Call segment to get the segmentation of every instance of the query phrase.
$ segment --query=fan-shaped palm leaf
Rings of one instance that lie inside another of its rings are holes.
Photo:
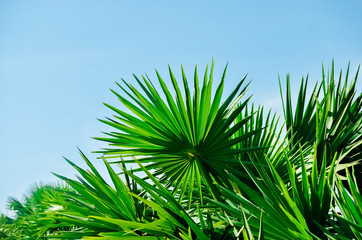
[[[187,188],[192,195],[195,181],[199,190],[203,181],[209,187],[214,197],[220,199],[218,192],[214,185],[214,181],[223,185],[228,184],[224,168],[234,172],[233,166],[240,163],[234,156],[256,148],[231,148],[236,144],[248,138],[261,129],[256,129],[231,140],[232,135],[250,120],[250,116],[232,125],[234,120],[245,107],[249,99],[245,100],[242,104],[237,105],[245,94],[248,84],[242,88],[241,87],[245,80],[245,76],[222,104],[221,101],[224,83],[226,67],[213,98],[212,93],[213,73],[214,63],[212,63],[210,75],[206,67],[201,91],[200,92],[197,70],[195,68],[194,81],[194,92],[191,98],[188,82],[182,68],[182,75],[184,91],[183,96],[170,67],[169,72],[175,94],[174,98],[156,70],[159,83],[166,98],[166,103],[161,97],[158,91],[147,77],[142,76],[143,82],[135,77],[144,93],[124,81],[125,88],[119,85],[125,94],[120,94],[114,91],[123,105],[133,112],[134,116],[112,106],[105,104],[118,114],[114,118],[101,121],[115,128],[118,132],[107,133],[110,138],[96,138],[108,142],[113,148],[102,151],[106,156],[112,155],[116,157],[133,155],[138,156],[141,163],[149,163],[146,169],[156,169],[155,175],[161,173],[165,179],[173,183],[176,190],[182,185],[181,199]],[[133,103],[126,99],[126,94],[133,100]]]

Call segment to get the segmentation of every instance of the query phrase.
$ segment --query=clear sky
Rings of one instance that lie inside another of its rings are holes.
[[[158,69],[167,80],[167,64],[175,69],[176,77],[180,76],[179,66],[183,64],[188,75],[192,75],[194,65],[198,64],[200,71],[214,56],[216,66],[215,79],[220,78],[223,66],[229,61],[225,93],[229,92],[246,72],[252,83],[249,92],[254,94],[253,101],[280,112],[280,102],[278,86],[278,73],[284,81],[287,72],[291,73],[293,87],[297,87],[302,76],[310,73],[311,82],[320,81],[322,61],[328,67],[334,57],[338,69],[345,69],[350,60],[353,72],[362,61],[362,1],[297,1],[208,1],[149,1],[43,0],[11,0],[0,0],[0,211],[4,212],[7,196],[20,197],[32,183],[57,181],[50,171],[70,177],[75,173],[61,157],[65,156],[84,167],[76,147],[80,147],[101,169],[103,165],[92,152],[106,145],[91,138],[109,129],[96,119],[111,116],[112,112],[101,104],[105,102],[121,107],[114,96],[110,93],[109,88],[116,88],[115,82],[122,78],[133,83],[132,73],[139,75],[145,73],[155,80],[154,68]],[[362,86],[359,81],[359,91]]]

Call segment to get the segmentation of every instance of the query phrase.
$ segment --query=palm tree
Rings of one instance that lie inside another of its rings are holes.
[[[123,80],[123,84],[118,84],[123,93],[112,91],[132,114],[118,108],[104,104],[115,112],[115,116],[101,121],[115,129],[104,137],[95,138],[109,143],[110,147],[100,151],[112,183],[108,183],[81,151],[82,157],[91,171],[85,170],[67,160],[82,176],[74,180],[59,175],[72,189],[62,190],[61,195],[48,199],[51,204],[61,206],[58,210],[50,211],[43,214],[50,222],[42,230],[55,229],[49,237],[75,239],[132,239],[136,238],[151,239],[291,239],[361,239],[362,199],[357,183],[361,143],[361,95],[357,95],[356,84],[358,73],[348,88],[348,70],[343,84],[342,75],[335,82],[333,65],[327,79],[323,71],[321,85],[317,84],[307,102],[307,82],[302,81],[295,112],[292,108],[289,75],[287,79],[287,95],[284,103],[285,137],[276,116],[269,111],[265,116],[263,107],[248,106],[250,98],[243,100],[248,84],[244,86],[245,76],[237,85],[234,91],[223,100],[222,95],[226,73],[225,69],[214,95],[212,89],[214,65],[212,61],[210,74],[206,68],[201,89],[196,68],[194,73],[192,97],[188,82],[182,69],[183,95],[173,72],[169,69],[173,95],[157,71],[158,89],[147,76],[135,77],[140,90]],[[139,165],[135,170],[130,169],[130,163]],[[114,168],[117,164],[120,170],[119,174]]]

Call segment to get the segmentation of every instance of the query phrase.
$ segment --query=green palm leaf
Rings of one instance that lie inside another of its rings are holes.
[[[233,125],[234,121],[245,107],[249,99],[238,105],[240,101],[245,94],[248,84],[242,88],[245,78],[240,81],[232,93],[221,103],[222,93],[224,86],[226,67],[214,96],[212,96],[213,73],[214,63],[212,62],[210,75],[206,67],[202,87],[200,92],[197,70],[195,68],[193,98],[191,95],[188,82],[182,68],[184,95],[183,95],[170,67],[169,71],[175,95],[173,96],[160,75],[156,72],[165,100],[147,77],[142,76],[142,81],[135,77],[143,93],[139,92],[136,88],[124,81],[125,87],[118,85],[122,89],[123,95],[111,90],[116,94],[123,105],[131,111],[133,115],[127,113],[110,105],[105,105],[118,114],[114,118],[101,121],[115,128],[117,132],[106,133],[109,137],[95,138],[108,142],[113,148],[106,149],[100,152],[107,158],[123,156],[136,156],[141,163],[150,163],[145,167],[149,169],[156,169],[155,175],[160,174],[172,184],[177,191],[182,184],[184,189],[180,196],[188,189],[191,196],[196,181],[198,190],[202,188],[201,184],[205,183],[215,198],[220,199],[218,191],[214,186],[215,182],[222,185],[228,185],[225,169],[231,170],[240,162],[233,156],[261,148],[263,147],[232,148],[236,144],[249,138],[260,130],[259,128],[232,139],[233,134],[249,121],[250,117]],[[131,159],[125,162],[135,162]],[[131,101],[127,100],[125,96],[129,97]],[[202,180],[196,180],[201,176]]]
[[[51,219],[42,218],[44,212],[52,211],[52,206],[49,199],[57,198],[63,195],[58,191],[68,191],[70,186],[64,186],[60,184],[49,185],[42,185],[34,184],[28,188],[26,194],[24,194],[22,200],[12,197],[8,197],[8,209],[13,211],[17,214],[14,219],[5,219],[8,224],[2,224],[0,221],[0,239],[39,239],[44,234],[49,234],[55,231],[57,227],[61,225],[55,226],[56,227],[50,226],[55,222]],[[70,229],[65,226],[64,230]]]
[[[56,198],[51,199],[51,203],[61,207],[59,210],[43,213],[45,219],[52,220],[44,229],[56,227],[60,230],[46,237],[51,238],[77,238],[81,236],[90,236],[83,238],[88,239],[98,238],[101,239],[108,239],[134,237],[156,236],[162,239],[178,239],[176,236],[186,231],[192,223],[194,231],[198,231],[196,225],[193,221],[175,200],[171,194],[168,195],[163,192],[158,192],[160,196],[152,194],[154,187],[143,180],[134,176],[132,172],[123,167],[125,178],[125,182],[123,182],[110,166],[107,161],[104,161],[111,179],[113,187],[107,183],[88,159],[81,153],[82,157],[91,169],[91,171],[87,171],[79,167],[72,162],[67,160],[79,173],[83,177],[78,177],[78,181],[57,175],[74,189],[73,191],[62,191],[62,194]],[[67,231],[61,230],[61,226],[74,226],[73,231]],[[171,208],[163,198],[166,198],[169,202],[175,203],[177,207]],[[141,190],[139,186],[143,187],[147,192]],[[155,198],[154,201],[150,200],[151,197]],[[137,179],[136,183],[133,179]],[[138,187],[137,183],[141,183]]]
[[[332,224],[333,228],[340,236],[344,236],[353,239],[362,239],[362,196],[359,190],[357,183],[357,179],[352,176],[347,169],[346,171],[348,184],[351,191],[350,194],[344,187],[340,178],[337,179],[336,186],[337,190],[335,194],[335,198],[338,209],[334,209],[334,217],[336,217],[338,221],[338,224],[334,223]]]
[[[286,183],[266,155],[265,158],[250,158],[252,165],[241,162],[252,182],[254,186],[248,185],[235,176],[230,176],[234,183],[235,188],[234,192],[224,187],[220,186],[220,193],[227,199],[225,203],[218,201],[210,200],[215,204],[221,207],[224,211],[232,216],[235,221],[234,226],[249,228],[254,236],[258,236],[260,229],[261,213],[264,212],[263,217],[263,230],[265,239],[316,239],[325,237],[323,231],[321,231],[320,226],[327,227],[329,218],[328,213],[332,205],[332,190],[334,186],[335,168],[335,164],[339,161],[335,155],[330,167],[327,168],[326,164],[327,158],[325,149],[322,161],[317,159],[319,155],[315,146],[313,158],[313,167],[307,171],[305,164],[306,160],[302,151],[298,160],[301,162],[302,169],[298,169],[295,165],[291,163],[288,152],[284,151],[289,180]],[[322,167],[318,170],[317,162],[322,162]]]
[[[359,66],[353,79],[349,85],[349,64],[344,79],[341,71],[337,80],[334,71],[334,63],[332,60],[332,66],[330,71],[326,77],[323,66],[322,67],[322,83],[316,84],[309,98],[309,101],[306,101],[307,92],[306,94],[308,76],[306,81],[302,80],[299,92],[295,112],[292,108],[290,85],[290,78],[287,74],[287,85],[285,101],[283,103],[284,115],[286,123],[287,137],[292,143],[289,148],[298,151],[298,143],[312,145],[316,143],[319,155],[318,159],[323,159],[323,152],[324,146],[329,146],[327,149],[327,167],[331,164],[335,153],[338,152],[342,158],[342,163],[357,165],[356,170],[357,175],[362,173],[362,164],[358,163],[361,157],[362,147],[362,94],[357,95],[356,85],[359,71]],[[322,162],[319,162],[317,167],[321,168]],[[282,89],[280,88],[281,93],[283,101]],[[322,91],[322,95],[318,98],[318,97]],[[340,168],[344,169],[343,164]]]

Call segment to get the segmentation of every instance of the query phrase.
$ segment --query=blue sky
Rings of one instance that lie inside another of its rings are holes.
[[[146,73],[154,80],[156,67],[167,80],[167,67],[169,63],[179,77],[181,63],[187,72],[190,77],[196,63],[200,70],[215,57],[215,79],[220,78],[223,67],[229,63],[225,93],[230,92],[245,73],[252,82],[249,92],[253,94],[253,101],[280,112],[280,103],[278,83],[278,73],[283,81],[287,72],[291,74],[293,86],[298,86],[302,76],[309,73],[311,82],[320,81],[322,61],[327,68],[334,57],[337,69],[345,69],[350,60],[353,73],[362,60],[362,1],[301,1],[297,3],[290,1],[160,1],[98,1],[92,0],[12,1],[0,0],[0,204],[0,211],[4,213],[7,196],[20,197],[32,183],[57,181],[51,172],[71,177],[76,174],[61,156],[65,156],[84,167],[76,147],[80,147],[96,164],[99,168],[103,169],[101,162],[91,152],[106,146],[90,137],[102,136],[101,131],[110,130],[96,119],[113,115],[101,102],[105,102],[121,107],[114,96],[110,93],[109,88],[116,88],[115,82],[123,78],[133,84],[132,72],[138,75]],[[359,81],[359,91],[362,86]]]

